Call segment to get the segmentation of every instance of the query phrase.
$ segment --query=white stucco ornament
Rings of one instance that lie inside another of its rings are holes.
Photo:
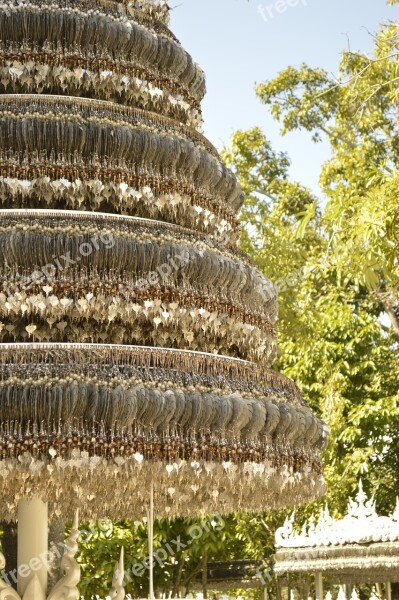
[[[399,541],[399,499],[393,513],[389,517],[377,515],[374,497],[368,499],[363,489],[362,481],[359,481],[359,490],[355,499],[349,499],[347,513],[342,519],[336,520],[331,517],[327,505],[316,522],[312,516],[299,533],[294,528],[295,513],[286,519],[284,526],[278,529],[276,533],[276,547],[281,548],[300,548],[326,546],[339,546],[347,544],[368,544],[374,542],[394,542]]]
[[[77,511],[75,516],[70,534],[65,543],[65,551],[61,561],[61,569],[63,573],[62,577],[55,585],[48,596],[43,589],[37,575],[34,576],[28,585],[22,598],[15,590],[4,581],[0,579],[0,600],[77,600],[79,597],[78,585],[80,581],[81,574],[79,565],[75,558],[78,551],[78,540],[80,532],[78,526],[78,520],[79,516]],[[125,596],[125,592],[123,587],[124,573],[124,554],[122,547],[120,558],[116,566],[113,581],[112,588],[108,597],[111,600],[124,600]],[[3,571],[5,567],[5,559],[4,555],[0,553],[0,571]]]

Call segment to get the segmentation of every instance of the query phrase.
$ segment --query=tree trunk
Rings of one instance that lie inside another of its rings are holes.
[[[202,588],[203,596],[204,600],[208,598],[207,590],[208,580],[208,573],[207,569],[208,565],[208,556],[206,551],[203,556],[202,563]]]
[[[190,592],[190,584],[197,574],[201,572],[202,568],[202,560],[198,565],[188,576],[185,580],[184,579],[183,585],[185,588],[185,596],[187,596]]]
[[[179,560],[178,567],[178,571],[174,584],[172,592],[172,597],[174,598],[178,597],[181,584],[183,570],[185,563],[185,557],[186,556],[182,555]]]

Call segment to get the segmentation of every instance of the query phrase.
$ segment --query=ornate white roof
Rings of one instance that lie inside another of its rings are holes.
[[[374,542],[394,542],[399,541],[399,499],[393,513],[389,517],[377,515],[374,496],[369,500],[363,489],[362,482],[359,481],[359,490],[354,500],[350,499],[348,505],[347,513],[342,519],[336,520],[331,517],[327,505],[317,521],[312,517],[303,526],[301,532],[297,532],[294,528],[295,511],[285,522],[283,526],[276,531],[276,548],[306,548],[324,546],[336,546],[350,544],[368,544]]]

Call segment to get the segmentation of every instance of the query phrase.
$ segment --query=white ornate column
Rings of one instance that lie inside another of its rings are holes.
[[[48,542],[48,509],[47,504],[40,500],[29,500],[23,499],[19,502],[18,509],[18,592],[22,598],[29,583],[36,577],[44,592],[47,588],[47,582],[48,568],[47,564]]]
[[[389,581],[387,582],[386,583],[386,600],[391,600],[392,596],[391,587],[391,582]]]
[[[315,574],[315,582],[316,600],[324,600],[323,584],[322,573],[320,572]]]

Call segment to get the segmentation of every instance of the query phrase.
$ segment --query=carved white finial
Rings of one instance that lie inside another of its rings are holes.
[[[1,579],[0,580],[0,600],[22,600],[18,594],[11,586]],[[6,563],[4,555],[0,552],[0,571],[4,571]]]
[[[64,554],[61,560],[61,567],[64,574],[62,578],[54,587],[48,597],[48,600],[77,600],[79,597],[79,592],[77,587],[76,587],[80,580],[80,567],[75,558],[78,550],[78,545],[79,531],[78,527],[79,513],[77,510],[75,516],[70,534],[66,541],[66,546]]]
[[[351,600],[359,600],[359,596],[356,589],[357,588],[353,588],[353,590],[351,596]]]
[[[396,506],[394,511],[392,515],[392,520],[399,523],[399,496],[396,500]]]
[[[370,597],[370,599],[368,600],[380,600],[375,588],[374,586],[372,589],[372,591]]]
[[[119,561],[116,566],[113,579],[112,586],[109,596],[110,600],[124,600],[126,594],[123,586],[124,576],[124,548],[122,547]]]
[[[337,595],[337,600],[346,600],[346,594],[343,586],[341,585],[339,588],[338,597]]]
[[[295,511],[290,515],[292,516],[287,516],[282,527],[278,528],[275,535],[276,541],[277,546],[283,546],[290,540],[294,533],[294,529],[293,527],[295,516]]]
[[[23,596],[23,600],[46,600],[46,596],[39,579],[36,573],[33,578],[28,585]]]
[[[24,593],[23,600],[46,600],[46,596],[39,579],[36,573],[29,583]],[[0,600],[22,600],[18,593],[14,589],[4,582],[5,581],[0,580]],[[0,553],[0,568],[3,570],[5,566],[5,561],[4,556]]]
[[[363,484],[362,479],[359,479],[359,487],[357,496],[357,500],[360,502],[364,501],[366,499],[366,495],[363,488]]]

